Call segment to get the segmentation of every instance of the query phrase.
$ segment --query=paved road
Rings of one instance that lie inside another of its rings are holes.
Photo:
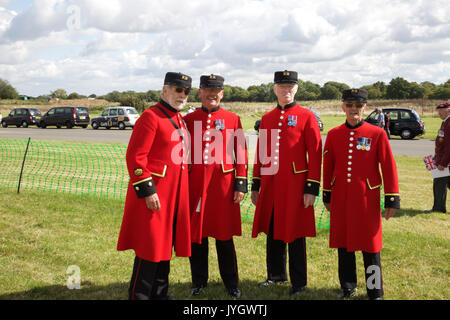
[[[77,141],[93,142],[112,143],[123,143],[127,144],[132,133],[131,129],[122,130],[114,129],[107,130],[103,129],[94,130],[90,128],[86,129],[79,128],[67,129],[48,128],[44,129],[34,127],[26,128],[10,128],[0,128],[0,138],[22,138],[26,139],[30,137],[37,140],[54,140]],[[426,139],[402,140],[399,138],[394,138],[390,140],[392,149],[395,155],[401,155],[422,157],[429,154],[434,154],[434,141]],[[257,137],[254,133],[247,134],[250,149],[254,148],[256,143]],[[326,137],[323,135],[323,142],[325,142]]]

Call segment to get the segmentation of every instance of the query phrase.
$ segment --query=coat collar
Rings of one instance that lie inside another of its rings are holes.
[[[288,104],[283,108],[280,104],[277,104],[277,108],[280,110],[285,110],[293,107],[298,103],[294,100],[292,103]]]
[[[356,129],[360,127],[364,124],[364,120],[362,120],[362,121],[355,125],[356,126],[352,126],[346,121],[345,123],[346,127],[350,129]]]
[[[178,113],[179,111],[171,106],[171,105],[162,99],[160,99],[159,103],[165,108],[170,111],[174,113]]]
[[[206,109],[203,105],[201,108],[201,110],[205,112],[206,113],[212,113],[218,111],[220,109],[220,105],[216,107],[211,110]]]

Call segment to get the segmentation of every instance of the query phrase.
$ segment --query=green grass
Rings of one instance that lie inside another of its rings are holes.
[[[25,190],[19,196],[14,190],[2,188],[0,192],[0,299],[126,299],[134,255],[132,251],[116,252],[116,245],[123,213],[124,200],[107,200],[96,197]],[[392,219],[383,222],[384,249],[381,254],[385,295],[385,299],[448,299],[450,295],[450,254],[449,215],[436,213],[424,214],[423,210],[431,207],[432,195],[432,177],[425,171],[421,158],[396,157],[399,172],[402,207]],[[243,237],[235,237],[242,299],[293,299],[289,295],[290,285],[286,284],[268,288],[257,287],[257,282],[266,279],[265,258],[265,236],[261,235],[255,239],[251,238],[251,221],[243,220]],[[335,299],[339,288],[337,273],[337,251],[328,247],[328,230],[318,229],[318,237],[307,239],[308,277],[308,288],[304,295],[295,299]],[[169,294],[178,299],[190,299],[190,271],[188,258],[173,258],[171,265]],[[209,285],[200,299],[228,299],[218,272],[214,241],[210,241],[210,278]],[[81,272],[81,290],[70,290],[65,286],[69,275],[65,272],[70,265],[79,265]],[[358,274],[358,293],[355,299],[365,299],[364,274],[361,254],[357,254]]]

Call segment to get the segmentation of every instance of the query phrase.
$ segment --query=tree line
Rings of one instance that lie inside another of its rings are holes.
[[[425,99],[450,100],[450,79],[444,83],[438,85],[428,81],[420,83],[410,82],[400,77],[392,79],[388,84],[380,81],[361,87],[369,91],[369,99]],[[330,81],[321,86],[310,81],[299,80],[296,100],[301,101],[326,100],[337,100],[341,99],[341,94],[343,90],[351,88],[346,84],[340,82]],[[246,89],[236,86],[225,85],[223,102],[272,102],[277,99],[273,91],[274,83],[268,83],[266,84],[254,85],[250,86]],[[94,98],[104,99],[111,102],[117,102],[123,105],[133,106],[139,110],[144,110],[148,103],[160,100],[161,90],[150,90],[146,92],[124,91],[123,92],[115,91],[110,92],[102,96],[92,94],[88,97]],[[17,91],[8,81],[0,79],[0,99],[18,99],[19,95]],[[48,99],[52,98],[65,99],[79,99],[87,97],[74,92],[69,94],[63,89],[57,89],[48,95],[36,97],[39,99]],[[201,102],[197,88],[192,88],[191,92],[188,98],[188,102]]]

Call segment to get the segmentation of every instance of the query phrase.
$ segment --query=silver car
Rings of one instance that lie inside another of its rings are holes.
[[[91,125],[93,129],[97,129],[100,127],[106,127],[106,129],[110,129],[112,127],[117,127],[122,130],[128,127],[133,128],[136,122],[139,117],[139,113],[137,112],[135,108],[127,106],[119,106],[115,107],[110,107],[104,110],[100,116],[96,117],[91,120]]]

